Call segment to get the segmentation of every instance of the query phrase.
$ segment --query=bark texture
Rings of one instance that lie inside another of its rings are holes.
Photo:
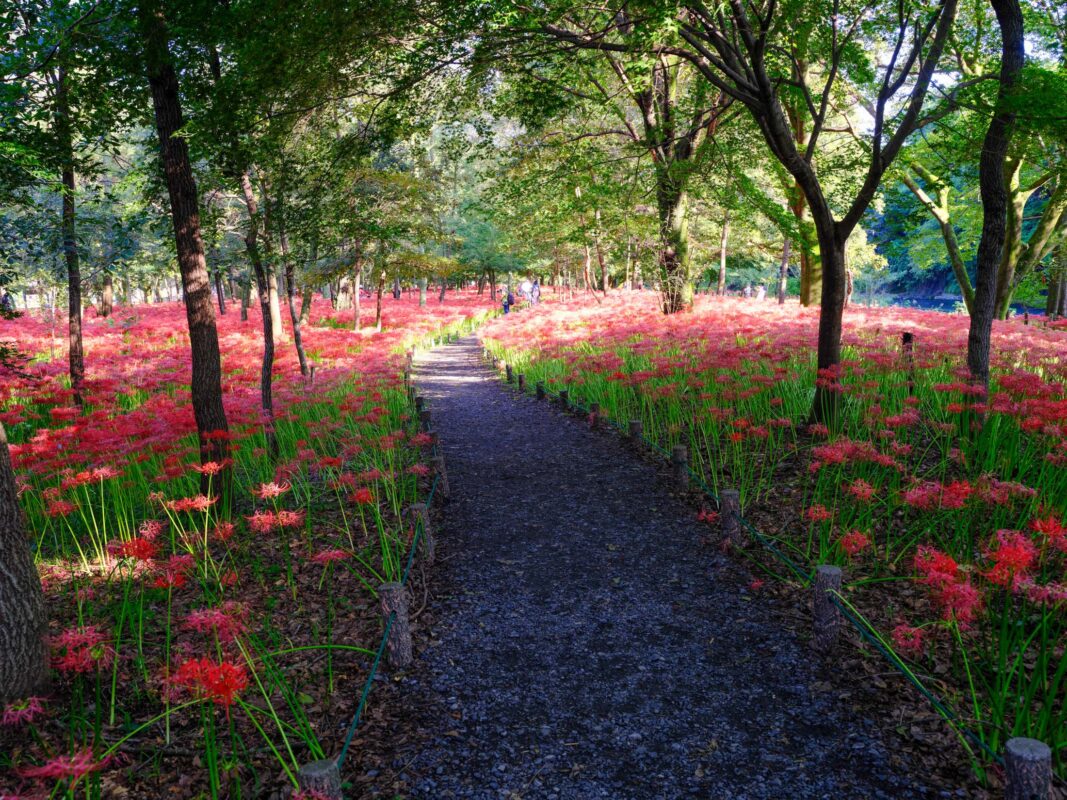
[[[40,692],[48,678],[47,648],[45,642],[47,622],[41,584],[30,550],[18,502],[16,484],[4,429],[0,423],[0,705]]]

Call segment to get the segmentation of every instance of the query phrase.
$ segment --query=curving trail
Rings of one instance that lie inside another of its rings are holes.
[[[799,798],[924,798],[941,796],[907,774],[907,766],[887,750],[873,724],[836,707],[833,694],[817,692],[818,672],[806,645],[784,629],[770,608],[748,596],[743,577],[722,554],[696,545],[708,530],[671,494],[656,467],[633,455],[618,437],[592,432],[580,421],[506,389],[482,363],[474,336],[422,356],[416,364],[416,379],[428,402],[447,462],[452,495],[437,536],[442,562],[434,569],[435,611],[437,622],[405,687],[423,741],[400,754],[410,798],[547,799],[734,798],[748,800]]]

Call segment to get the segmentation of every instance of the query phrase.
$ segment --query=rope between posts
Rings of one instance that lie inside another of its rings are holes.
[[[862,638],[873,646],[895,670],[908,680],[951,726],[974,744],[997,764],[1003,765],[1004,759],[994,751],[975,733],[961,722],[959,716],[950,709],[912,673],[903,667],[899,660],[845,605],[837,593],[830,593],[830,599],[842,614],[856,629]],[[744,517],[739,516],[739,521],[752,536],[793,572],[805,587],[810,586],[812,581],[811,572],[803,569],[777,546],[772,539],[761,532]],[[721,500],[700,475],[687,465],[689,475],[706,495],[721,509]],[[642,433],[642,441],[656,451],[669,458],[672,453]],[[568,398],[569,406],[582,413],[589,413],[588,409]],[[606,422],[617,430],[622,431],[621,425],[610,418],[604,418]],[[543,386],[546,395],[558,399],[560,395]]]
[[[396,611],[392,611],[387,618],[382,637],[369,673],[365,681],[359,702],[346,734],[342,748],[337,758],[338,771],[342,767],[352,740],[358,727],[383,655],[387,645],[392,626],[396,616]],[[411,571],[420,538],[423,534],[424,524],[420,515],[416,521],[414,534],[400,582],[400,586],[405,586]],[[426,500],[427,509],[431,505],[437,489],[440,475],[436,473]],[[435,442],[431,452],[433,457],[437,456],[437,446]]]

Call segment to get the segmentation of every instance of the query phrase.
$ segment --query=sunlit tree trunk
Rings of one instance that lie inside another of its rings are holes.
[[[718,276],[717,294],[724,297],[726,293],[727,258],[727,249],[730,217],[728,208],[724,213],[720,241],[720,260]]]
[[[386,284],[387,276],[386,272],[382,270],[379,277],[377,288],[375,326],[376,332],[381,332],[382,328],[382,302]]]
[[[100,316],[105,318],[111,315],[113,311],[114,301],[114,291],[113,278],[109,269],[105,268],[103,272],[102,279],[100,309]]]

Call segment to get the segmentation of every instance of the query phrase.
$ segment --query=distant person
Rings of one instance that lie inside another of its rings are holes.
[[[761,283],[756,290],[756,300],[764,300],[766,296],[766,287]]]
[[[5,289],[0,300],[0,309],[6,313],[14,313],[16,310],[15,298]]]
[[[530,292],[530,301],[533,306],[539,303],[540,293],[540,289],[539,282],[535,280],[532,285]]]
[[[520,293],[527,301],[531,301],[532,285],[531,281],[529,279],[525,279],[520,286]]]
[[[753,291],[750,283],[746,284],[742,292],[743,298],[749,299],[752,297]]]

